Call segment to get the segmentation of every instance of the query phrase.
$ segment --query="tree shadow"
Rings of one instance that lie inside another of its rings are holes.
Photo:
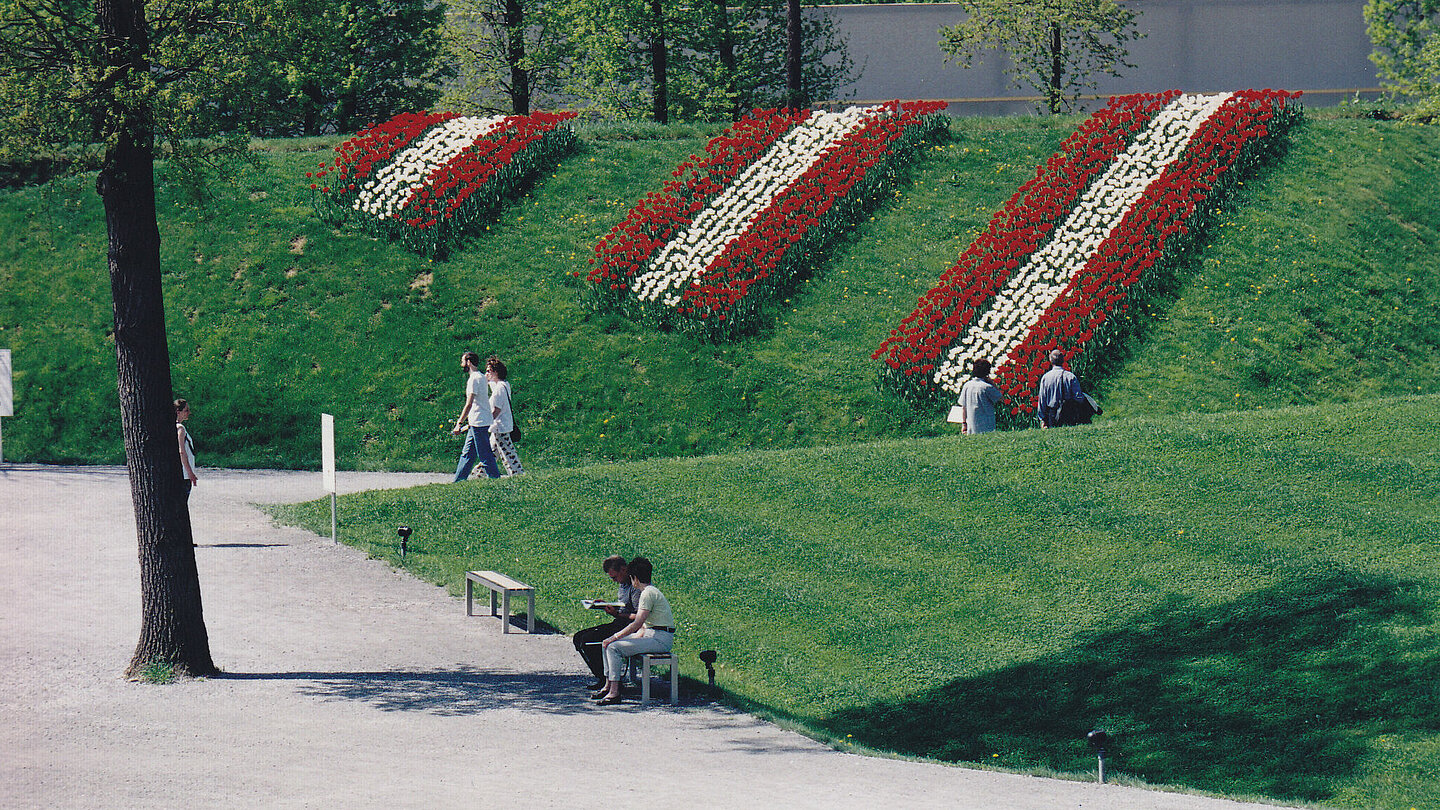
[[[500,709],[517,709],[555,714],[569,714],[593,709],[591,702],[579,685],[585,680],[572,673],[495,672],[464,666],[448,670],[343,672],[223,673],[218,679],[298,681],[300,694],[324,700],[356,701],[369,704],[382,711],[419,712],[443,716],[473,715]]]
[[[1094,771],[1095,759],[1083,737],[1090,728],[1102,727],[1112,735],[1106,767],[1156,783],[1171,783],[1228,793],[1263,794],[1282,799],[1318,801],[1331,797],[1335,781],[1355,774],[1374,734],[1411,731],[1440,732],[1440,648],[1433,633],[1412,631],[1435,620],[1418,583],[1342,573],[1275,586],[1228,604],[1203,608],[1177,596],[1120,629],[1098,635],[1062,653],[972,678],[959,679],[911,697],[847,709],[821,721],[828,731],[877,748],[953,761],[984,762],[1019,768],[1039,766],[1070,772]]]

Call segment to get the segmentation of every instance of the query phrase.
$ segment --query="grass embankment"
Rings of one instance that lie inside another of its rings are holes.
[[[497,568],[537,586],[539,617],[567,632],[590,619],[575,600],[608,593],[597,563],[606,553],[647,554],[657,563],[657,581],[677,607],[685,673],[703,680],[699,649],[719,650],[719,684],[740,701],[793,719],[823,739],[939,759],[1082,774],[1095,765],[1083,735],[1097,725],[1113,733],[1110,769],[1154,783],[1361,807],[1440,807],[1440,512],[1435,508],[1440,487],[1440,397],[1432,395],[1343,405],[1125,420],[1084,428],[899,441],[591,466],[510,479],[346,496],[339,505],[344,539],[398,566],[395,525],[414,528],[404,567],[459,594],[465,569]],[[328,502],[281,509],[285,517],[328,533]]]
[[[595,240],[705,140],[696,129],[584,133],[583,151],[566,159],[462,252],[436,263],[361,235],[330,230],[317,222],[302,178],[335,139],[269,143],[258,168],[201,208],[164,186],[160,210],[175,392],[195,402],[194,428],[206,465],[295,467],[318,465],[317,411],[336,413],[341,468],[442,469],[452,464],[457,442],[445,431],[460,405],[456,356],[467,347],[510,360],[529,467],[540,469],[591,462],[938,435],[939,414],[918,414],[877,392],[870,352],[1077,122],[1075,118],[957,119],[952,142],[930,151],[901,192],[877,207],[758,336],[717,347],[586,312],[578,281]],[[1243,409],[1437,390],[1439,386],[1440,208],[1431,204],[1440,180],[1440,130],[1385,122],[1322,118],[1300,129],[1291,158],[1263,179],[1222,226],[1198,267],[1182,277],[1172,305],[1159,310],[1141,348],[1097,386],[1111,415]],[[0,345],[15,350],[17,416],[4,422],[6,459],[52,462],[118,462],[121,457],[102,211],[88,176],[0,195]]]

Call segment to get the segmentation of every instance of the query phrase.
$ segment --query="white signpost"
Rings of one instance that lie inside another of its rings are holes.
[[[330,495],[331,500],[332,534],[332,540],[338,542],[336,507],[335,443],[334,438],[334,415],[322,413],[321,418],[322,444],[322,469],[324,488]]]
[[[10,349],[0,349],[0,418],[13,416],[12,354]],[[0,438],[0,463],[3,463],[3,438]]]

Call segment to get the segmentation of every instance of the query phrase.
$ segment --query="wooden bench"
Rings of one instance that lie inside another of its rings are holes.
[[[640,653],[635,656],[641,659],[642,671],[642,706],[648,705],[650,701],[651,685],[651,676],[650,672],[652,664],[669,665],[670,705],[678,705],[679,665],[678,653],[672,650],[667,652],[654,652]]]
[[[502,632],[508,634],[510,630],[510,599],[512,593],[525,593],[528,598],[527,611],[527,633],[535,633],[535,599],[533,587],[494,571],[466,571],[466,600],[467,616],[473,616],[473,590],[476,583],[486,586],[490,591],[491,616],[497,616],[497,596],[502,594],[503,610],[503,618]]]

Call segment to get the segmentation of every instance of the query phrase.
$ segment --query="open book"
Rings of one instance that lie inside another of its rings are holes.
[[[624,606],[624,603],[616,601],[610,601],[586,599],[579,600],[584,608],[591,609],[602,609],[608,607],[620,608]]]

